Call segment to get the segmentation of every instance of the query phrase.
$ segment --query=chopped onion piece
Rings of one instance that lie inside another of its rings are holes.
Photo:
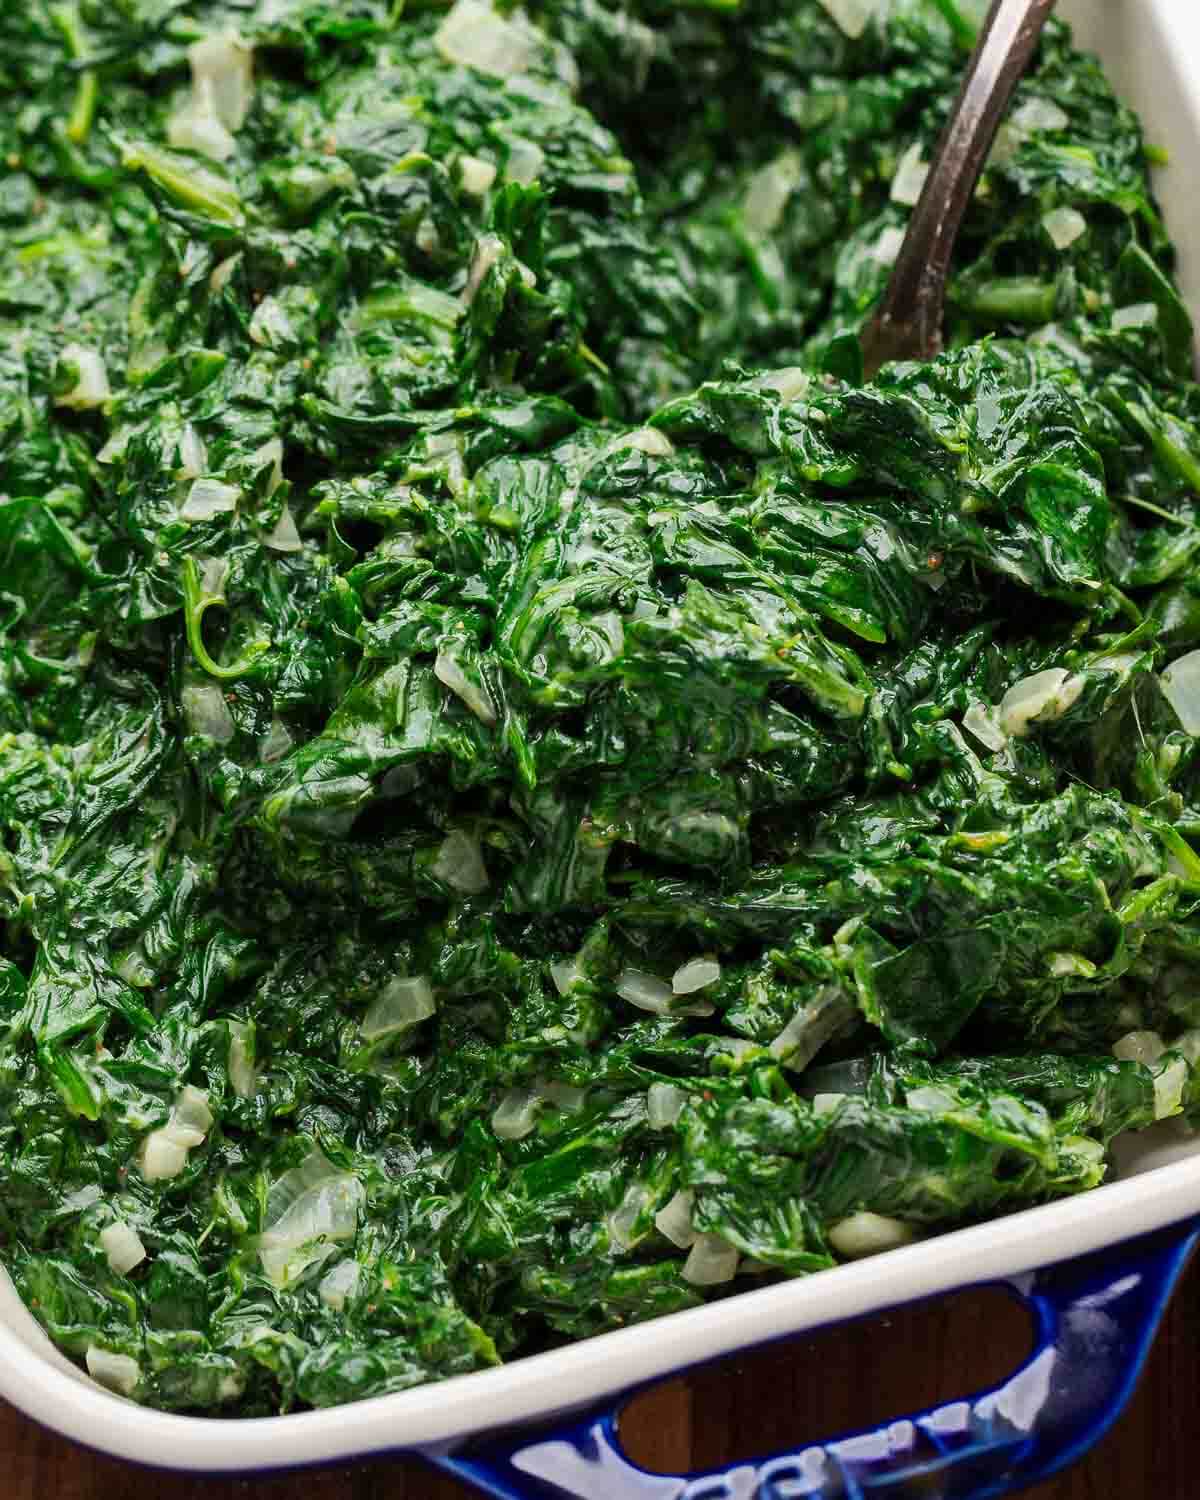
[[[190,1117],[181,1118],[176,1110],[163,1129],[174,1143],[187,1150],[202,1144],[206,1134],[206,1128],[202,1129],[196,1124],[190,1123]]]
[[[1200,650],[1195,650],[1179,658],[1168,666],[1161,675],[1160,683],[1164,697],[1175,712],[1184,731],[1191,736],[1200,736]]]
[[[200,563],[200,593],[215,601],[224,602],[225,596],[225,588],[230,568],[229,561],[219,557],[209,557],[196,560]]]
[[[649,427],[644,427],[619,435],[608,444],[607,452],[616,452],[626,448],[632,448],[651,456],[670,456],[676,449],[668,436],[657,429]]]
[[[500,78],[508,78],[528,71],[537,59],[537,38],[526,28],[500,17],[485,0],[457,0],[434,34],[435,47],[445,60]]]
[[[209,1106],[207,1094],[191,1085],[186,1085],[178,1094],[169,1124],[166,1128],[173,1131],[183,1143],[184,1136],[196,1138],[185,1140],[188,1146],[199,1145],[213,1124],[214,1117]]]
[[[770,1054],[784,1066],[796,1072],[803,1071],[817,1053],[856,1013],[856,1006],[835,986],[827,986],[808,1005],[800,1007],[792,1019],[770,1046]]]
[[[300,1165],[286,1172],[272,1184],[268,1194],[266,1214],[266,1232],[279,1238],[306,1230],[310,1221],[329,1219],[334,1227],[328,1232],[344,1233],[357,1212],[351,1213],[347,1200],[355,1200],[361,1196],[361,1185],[353,1175],[334,1166],[320,1150],[312,1150]],[[332,1197],[325,1191],[331,1184],[347,1189],[346,1193],[339,1192]]]
[[[1154,1070],[1155,1120],[1162,1120],[1179,1113],[1182,1107],[1182,1095],[1190,1074],[1188,1062],[1181,1056],[1172,1056]]]
[[[405,1032],[434,1015],[437,1008],[433,992],[427,977],[420,976],[392,979],[368,1008],[360,1029],[364,1040],[373,1041],[389,1035]]]
[[[999,726],[994,710],[980,702],[975,702],[970,705],[963,717],[963,727],[990,751],[999,752],[1005,749],[1008,743],[1008,737]]]
[[[603,656],[596,658],[597,661],[611,661],[620,655],[624,649],[625,640],[623,623],[620,616],[614,611],[603,611],[592,616],[589,623],[591,637],[596,648],[603,652]]]
[[[242,252],[239,251],[218,263],[210,275],[209,281],[210,289],[214,294],[220,294],[225,288],[242,258]]]
[[[130,1396],[140,1382],[140,1367],[136,1360],[128,1356],[114,1353],[92,1345],[86,1350],[85,1361],[87,1370],[92,1379],[109,1390],[126,1397]]]
[[[671,988],[659,978],[634,970],[625,970],[618,978],[616,988],[618,995],[640,1009],[656,1014],[665,1015],[670,1013],[673,996]]]
[[[100,1233],[99,1241],[112,1271],[118,1275],[124,1275],[146,1259],[146,1250],[136,1231],[123,1221],[116,1221],[106,1226]]]
[[[239,488],[212,478],[197,478],[192,484],[180,512],[181,518],[191,521],[208,520],[219,514],[235,511],[241,492]]]
[[[276,297],[266,296],[257,306],[248,326],[248,335],[253,342],[264,348],[279,349],[296,341],[296,333],[284,305]]]
[[[906,1107],[911,1110],[924,1113],[939,1114],[945,1113],[957,1106],[957,1101],[949,1092],[934,1086],[925,1086],[907,1091],[905,1099]]]
[[[227,1067],[231,1087],[237,1096],[246,1099],[255,1098],[259,1087],[259,1075],[255,1065],[254,1026],[231,1020],[228,1024],[230,1038]]]
[[[336,1173],[336,1169],[320,1150],[313,1149],[299,1165],[288,1170],[271,1184],[268,1194],[265,1219],[268,1226],[280,1220],[294,1202],[310,1189]]]
[[[251,461],[259,469],[270,464],[271,470],[265,492],[265,498],[269,500],[275,494],[283,480],[282,464],[283,460],[283,443],[276,436],[265,443],[251,455]]]
[[[478,841],[464,830],[454,829],[446,836],[431,867],[435,877],[465,895],[476,895],[487,889],[490,882]]]
[[[458,160],[464,192],[477,196],[485,194],[493,185],[498,174],[498,169],[494,163],[469,155],[463,155]]]
[[[1014,160],[1024,140],[1024,133],[1009,121],[1005,121],[998,127],[986,165],[990,168],[1007,166]],[[976,194],[981,194],[985,184],[981,182]]]
[[[187,1149],[166,1137],[162,1131],[154,1131],[144,1142],[139,1160],[141,1173],[147,1181],[157,1181],[173,1178],[183,1171],[187,1162]]]
[[[560,996],[565,996],[583,977],[576,958],[558,960],[550,966],[550,976]]]
[[[904,230],[898,226],[892,225],[885,228],[878,237],[873,250],[874,257],[880,264],[889,265],[894,263],[904,242]]]
[[[294,1197],[280,1216],[272,1221],[258,1240],[259,1257],[265,1273],[274,1286],[283,1287],[293,1282],[311,1266],[327,1258],[336,1243],[352,1238],[357,1230],[359,1208],[364,1196],[362,1185],[353,1174],[337,1170],[319,1153],[314,1152],[298,1172],[314,1173],[324,1166],[326,1173]]]
[[[167,133],[170,144],[181,149],[192,150],[218,161],[226,160],[236,148],[233,132],[241,127],[249,109],[253,93],[251,48],[234,33],[213,36],[194,43],[188,53],[192,76],[191,93],[185,105],[168,123]]]
[[[178,445],[178,454],[180,465],[178,472],[180,478],[198,478],[205,473],[207,466],[207,451],[203,439],[191,423],[187,423],[183,428]]]
[[[217,118],[230,130],[238,130],[245,121],[253,96],[252,47],[235,33],[229,32],[224,35],[207,37],[189,46],[188,55],[194,86],[204,79],[211,84]]]
[[[804,179],[805,172],[803,160],[798,151],[789,149],[759,169],[750,177],[742,206],[743,218],[747,229],[754,235],[769,235],[779,227],[789,200]]]
[[[607,1222],[611,1238],[622,1249],[629,1250],[642,1240],[649,1231],[649,1223],[639,1232],[635,1231],[637,1222],[643,1215],[651,1196],[650,1190],[643,1184],[635,1182],[630,1185],[617,1209],[608,1215]]]
[[[505,252],[505,242],[496,234],[485,234],[476,241],[470,264],[467,282],[464,288],[461,299],[464,306],[470,306],[480,286],[493,266],[502,258]]]
[[[1068,248],[1087,232],[1087,222],[1083,215],[1073,208],[1063,206],[1045,213],[1042,218],[1042,225],[1055,248],[1061,250]]]
[[[259,748],[259,760],[265,764],[274,764],[284,757],[291,749],[294,742],[291,734],[281,720],[274,718],[268,731],[261,741]]]
[[[60,362],[73,365],[78,369],[78,380],[73,388],[55,397],[55,405],[80,410],[94,409],[104,404],[112,396],[104,360],[97,351],[72,343],[63,348],[60,355]]]
[[[811,390],[812,377],[803,367],[789,366],[765,372],[753,378],[750,383],[754,387],[774,391],[784,403],[789,403],[807,394]]]
[[[1200,1060],[1200,1029],[1191,1029],[1183,1034],[1171,1044],[1171,1050],[1179,1052],[1185,1059],[1191,1067],[1195,1067]]]
[[[97,461],[102,464],[110,464],[123,456],[136,429],[132,427],[116,429],[96,455]]]
[[[835,1113],[847,1096],[841,1093],[818,1093],[812,1097],[812,1109],[818,1115],[825,1115]]]
[[[655,1224],[661,1234],[679,1248],[690,1249],[699,1237],[692,1226],[692,1213],[694,1202],[694,1192],[690,1190],[679,1190],[655,1216]]]
[[[903,206],[912,207],[918,203],[932,164],[924,158],[920,143],[914,143],[900,160],[891,186],[890,195],[892,201]]]
[[[675,995],[694,993],[717,982],[721,976],[721,968],[718,961],[709,957],[703,957],[686,962],[674,972],[671,986]]]
[[[880,8],[881,0],[820,0],[818,1],[846,36],[852,39],[860,38]]]
[[[505,180],[528,187],[538,179],[545,164],[545,154],[536,143],[519,137],[510,137],[507,142],[508,154],[505,166]]]
[[[303,544],[290,509],[285,505],[282,510],[278,521],[272,530],[264,539],[264,545],[272,550],[282,553],[294,553],[303,550]]]
[[[688,1098],[687,1092],[675,1085],[656,1082],[650,1085],[647,1091],[647,1119],[652,1129],[665,1129],[674,1126]]]
[[[444,480],[453,495],[458,496],[464,493],[467,483],[461,437],[453,433],[442,433],[429,438],[427,444],[427,452],[431,457],[444,455]],[[467,291],[463,292],[463,300],[469,302]]]
[[[706,1286],[721,1284],[732,1280],[737,1272],[739,1251],[719,1236],[712,1234],[701,1234],[694,1242],[685,1261],[682,1271],[683,1278],[693,1285]]]
[[[842,1219],[829,1230],[827,1237],[832,1248],[840,1255],[849,1259],[861,1258],[911,1243],[916,1236],[912,1227],[900,1220],[866,1211],[861,1211]]]
[[[87,1184],[66,1195],[63,1200],[63,1207],[75,1212],[81,1212],[95,1202],[99,1201],[103,1194],[98,1184]],[[113,1054],[109,1053],[109,1059]]]
[[[1136,1030],[1128,1033],[1117,1041],[1112,1048],[1113,1056],[1122,1061],[1129,1061],[1148,1066],[1155,1064],[1166,1050],[1166,1045],[1159,1033],[1151,1030]]]
[[[1073,1155],[1084,1158],[1093,1168],[1103,1168],[1105,1161],[1105,1150],[1101,1143],[1088,1137],[1076,1135],[1063,1136],[1060,1145],[1060,1149]]]
[[[355,1295],[361,1276],[361,1266],[351,1258],[338,1263],[323,1277],[318,1288],[318,1295],[323,1304],[335,1311],[341,1311],[347,1302]]]
[[[147,1181],[165,1180],[178,1175],[186,1166],[188,1151],[203,1142],[213,1122],[206,1094],[190,1085],[184,1087],[178,1095],[167,1123],[146,1137],[139,1156],[140,1171]]]
[[[414,242],[417,249],[424,254],[430,256],[436,254],[441,244],[441,240],[436,223],[429,215],[422,217],[417,227],[414,238]]]
[[[190,733],[206,737],[219,744],[228,743],[235,735],[236,727],[222,691],[217,683],[206,682],[185,684],[181,693],[181,707]]]
[[[1097,971],[1097,965],[1080,954],[1062,951],[1050,955],[1048,968],[1052,977],[1061,978],[1072,977],[1093,978]]]
[[[1012,112],[1011,122],[1019,132],[1029,134],[1040,131],[1062,131],[1069,127],[1070,119],[1066,112],[1053,101],[1040,97],[1033,97],[1024,102]]]
[[[472,712],[485,724],[494,725],[497,719],[496,710],[486,689],[471,682],[466,676],[454,657],[444,652],[439,652],[434,665],[435,676],[452,692],[461,699]]]
[[[573,1114],[578,1113],[584,1108],[588,1092],[586,1088],[575,1086],[560,1082],[551,1081],[542,1083],[539,1087],[540,1098],[566,1113]]]
[[[195,152],[215,161],[224,162],[236,151],[236,142],[233,135],[220,119],[217,112],[216,91],[210,78],[194,79],[190,96],[183,108],[167,122],[167,136],[169,144],[177,149]]]
[[[492,1116],[492,1129],[497,1136],[505,1140],[521,1140],[534,1130],[542,1102],[538,1091],[527,1088],[513,1088],[504,1095]]]
[[[764,1053],[766,1049],[760,1043],[744,1038],[717,1038],[712,1050],[714,1055],[724,1055],[730,1057],[739,1064],[748,1057]]]
[[[1021,737],[1028,733],[1030,724],[1035,721],[1046,722],[1060,717],[1077,701],[1085,682],[1081,676],[1071,676],[1062,668],[1049,668],[1022,679],[1010,687],[1003,697],[999,709],[1000,728],[1011,737]]]
[[[1117,309],[1112,315],[1111,326],[1115,332],[1133,328],[1152,327],[1158,320],[1158,309],[1155,303],[1147,302],[1145,303],[1131,304]]]

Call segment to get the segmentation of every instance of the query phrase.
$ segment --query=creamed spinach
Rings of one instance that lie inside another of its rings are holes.
[[[0,1221],[0,1258],[52,1340],[110,1387],[158,1408],[260,1414],[395,1391],[1097,1184],[1119,1131],[1200,1113],[1200,388],[1138,122],[1054,23],[996,141],[957,248],[943,357],[863,381],[857,331],[881,292],[980,17],[968,0],[468,0],[29,0],[0,14]]]

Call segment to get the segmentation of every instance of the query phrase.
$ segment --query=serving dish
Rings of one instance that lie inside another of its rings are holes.
[[[233,1421],[174,1416],[144,1409],[103,1391],[51,1347],[6,1281],[0,1282],[0,1393],[34,1418],[93,1448],[144,1463],[200,1472],[252,1472],[351,1459],[402,1449],[416,1451],[493,1495],[515,1500],[568,1496],[586,1500],[776,1500],[906,1493],[909,1482],[948,1497],[999,1495],[1044,1476],[1076,1456],[1114,1421],[1130,1391],[1173,1285],[1200,1233],[1200,1143],[1164,1133],[1139,1138],[1121,1150],[1121,1179],[1084,1197],[1029,1211],[805,1279],[752,1292],[492,1370],[341,1408],[276,1418]],[[984,1282],[1003,1282],[1032,1309],[1036,1329],[1034,1353],[1004,1385],[874,1429],[702,1476],[646,1475],[620,1453],[615,1414],[629,1392],[697,1363],[905,1302]],[[1180,247],[1183,285],[1200,312],[1200,218],[1195,211],[1200,131],[1200,16],[1188,0],[1064,0],[1062,10],[1078,25],[1081,42],[1099,51],[1126,95],[1143,114],[1151,140],[1169,149],[1175,163],[1159,185],[1168,219]]]

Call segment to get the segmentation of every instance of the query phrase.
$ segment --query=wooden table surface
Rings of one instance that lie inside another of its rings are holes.
[[[716,1365],[640,1397],[621,1424],[628,1451],[649,1467],[669,1472],[775,1451],[962,1395],[1012,1371],[1030,1342],[1026,1316],[1001,1292],[978,1291]],[[269,1479],[211,1480],[156,1474],[79,1450],[0,1404],[0,1497],[4,1500],[470,1500],[471,1492],[415,1462],[398,1460]],[[1027,1494],[1037,1500],[1198,1500],[1200,1486],[1190,1442],[1200,1405],[1200,1258],[1196,1259],[1180,1286],[1139,1390],[1117,1429],[1077,1467]]]

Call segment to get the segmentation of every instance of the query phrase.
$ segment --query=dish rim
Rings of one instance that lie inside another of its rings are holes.
[[[96,1450],[155,1467],[209,1474],[266,1471],[362,1458],[400,1450],[448,1451],[474,1435],[512,1425],[546,1423],[571,1412],[616,1401],[633,1389],[660,1382],[680,1370],[771,1341],[972,1285],[999,1282],[1200,1216],[1200,1153],[1070,1198],[948,1233],[866,1260],[756,1290],[516,1360],[512,1364],[331,1408],[263,1418],[216,1418],[159,1412],[103,1390],[60,1354],[25,1309],[7,1277],[0,1278],[0,1394],[37,1421]]]

